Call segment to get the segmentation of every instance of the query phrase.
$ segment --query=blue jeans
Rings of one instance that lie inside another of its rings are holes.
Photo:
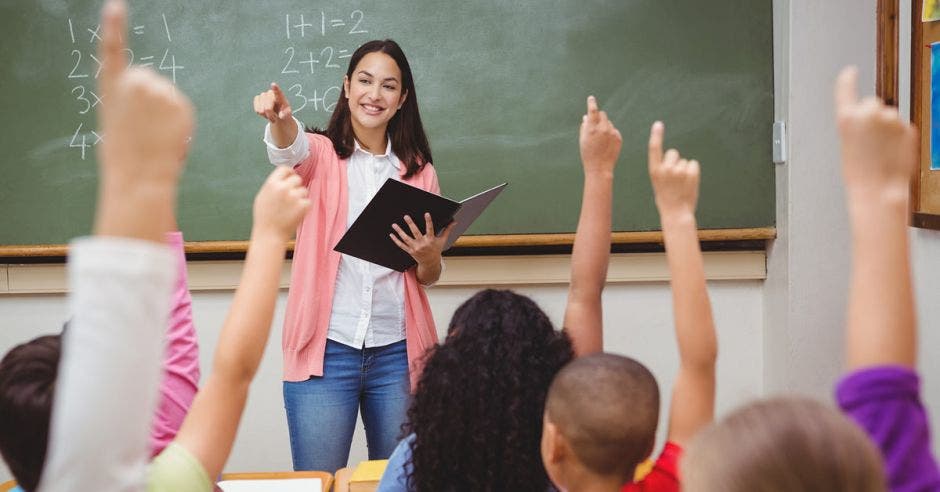
[[[367,441],[369,460],[387,459],[397,445],[410,400],[410,388],[406,344],[405,340],[389,345],[358,350],[328,339],[326,347],[323,376],[315,376],[303,382],[283,382],[283,389],[294,471],[317,470],[332,472],[347,465],[351,443],[358,414],[361,410]]]

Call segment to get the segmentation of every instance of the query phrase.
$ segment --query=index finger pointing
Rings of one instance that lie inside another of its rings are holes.
[[[857,88],[857,82],[858,72],[855,66],[850,66],[843,69],[838,76],[836,81],[834,99],[835,97],[835,105],[837,114],[841,113],[847,109],[858,101]]]
[[[114,80],[122,73],[127,64],[125,52],[125,43],[127,8],[124,0],[107,0],[102,10],[102,33],[98,48],[99,56],[101,60],[101,74],[99,83],[102,93],[107,93]]]
[[[587,112],[588,120],[592,122],[597,122],[599,117],[599,112],[597,102],[595,97],[592,95],[587,98]]]
[[[652,170],[663,161],[663,152],[662,148],[664,128],[664,123],[657,121],[652,125],[651,129],[648,147],[648,159],[649,169]]]
[[[271,89],[274,93],[277,104],[286,101],[286,97],[282,91],[277,83],[272,82]]]

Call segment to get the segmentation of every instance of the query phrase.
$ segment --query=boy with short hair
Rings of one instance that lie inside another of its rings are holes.
[[[713,420],[714,409],[717,344],[711,309],[706,287],[702,257],[698,241],[695,217],[700,172],[698,161],[682,159],[676,150],[662,151],[664,126],[658,121],[652,127],[649,145],[649,171],[661,220],[673,295],[675,326],[680,358],[680,366],[672,396],[667,443],[649,474],[635,484],[631,481],[634,469],[651,454],[657,428],[659,397],[655,379],[643,365],[631,359],[608,354],[586,357],[572,363],[557,375],[547,395],[542,447],[543,461],[553,482],[562,490],[678,491],[680,487],[678,465],[683,446],[703,427]]]

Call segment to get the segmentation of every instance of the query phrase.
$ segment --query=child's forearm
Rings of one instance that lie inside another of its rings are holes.
[[[270,330],[280,277],[280,268],[286,249],[285,240],[281,237],[253,230],[241,280],[219,338],[212,370],[205,385],[200,389],[175,441],[191,452],[203,466],[208,476],[213,477],[220,473],[229,455],[248,394],[248,389],[262,358]]]
[[[253,230],[242,276],[221,334],[212,371],[220,371],[231,381],[252,380],[260,362],[269,334],[280,281],[281,268],[286,250],[286,241],[277,235]]]
[[[916,321],[911,280],[907,219],[908,205],[906,190],[895,193],[873,193],[849,189],[847,192],[853,240],[853,262],[847,319],[847,364],[850,369],[874,365],[895,364],[914,366],[916,362]]]
[[[717,342],[706,285],[702,255],[700,249],[694,215],[690,212],[675,214],[662,214],[663,233],[671,279],[675,331],[680,359],[679,370],[673,390],[670,407],[669,429],[667,439],[683,446],[702,428],[713,420],[716,382],[715,373],[715,363],[717,356]]]
[[[603,350],[602,309],[601,296],[606,279],[610,253],[613,174],[608,172],[588,172],[585,176],[585,180],[581,211],[572,253],[571,278],[568,304],[565,316],[564,326],[572,340],[576,354],[583,355]]]
[[[696,220],[691,212],[664,214],[661,218],[672,287],[674,319],[681,365],[703,371],[712,371],[717,357],[717,345],[711,307],[707,290],[702,255],[697,234]]]

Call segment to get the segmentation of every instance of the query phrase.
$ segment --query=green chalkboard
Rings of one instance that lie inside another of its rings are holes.
[[[134,64],[147,64],[169,77],[195,101],[198,127],[181,190],[179,220],[188,240],[239,240],[248,238],[252,197],[269,170],[261,138],[264,121],[251,111],[251,98],[275,80],[288,92],[298,117],[308,125],[324,125],[336,98],[349,54],[368,39],[392,37],[403,46],[415,73],[417,93],[444,194],[459,199],[506,180],[511,185],[468,234],[550,233],[575,231],[582,183],[576,135],[587,94],[595,94],[625,138],[617,175],[614,227],[617,231],[655,230],[659,228],[646,172],[645,147],[650,122],[660,118],[667,124],[667,144],[701,160],[704,172],[698,219],[702,228],[748,228],[774,225],[774,184],[771,145],[773,99],[772,0],[607,0],[317,1],[282,0],[226,1],[132,0],[128,35]],[[95,130],[95,38],[100,2],[85,0],[21,0],[0,3],[0,26],[2,173],[0,185],[0,245],[59,244],[90,230],[95,196],[95,145],[100,137]]]

